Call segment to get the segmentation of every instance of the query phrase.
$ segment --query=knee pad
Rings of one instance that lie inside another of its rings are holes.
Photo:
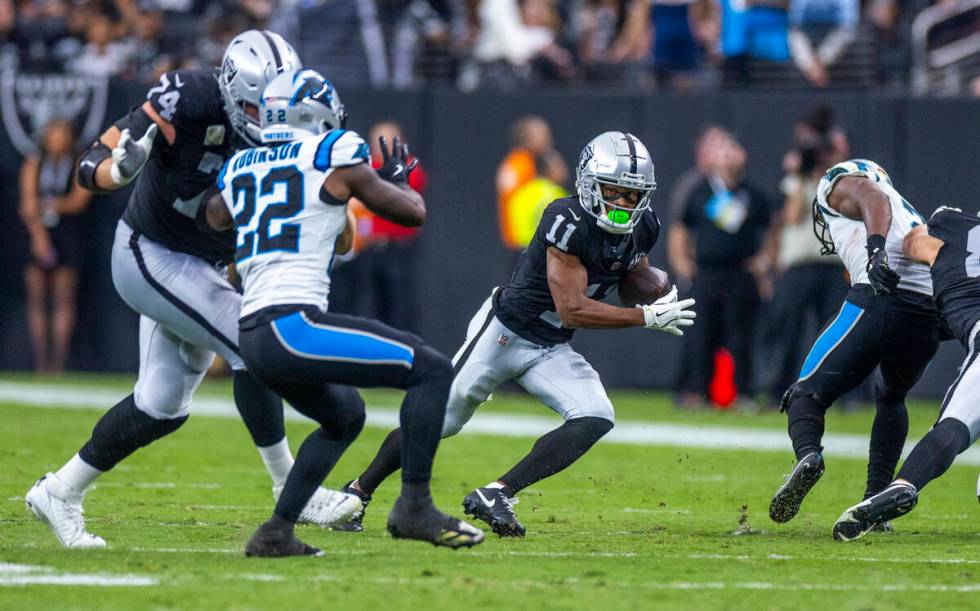
[[[614,423],[610,420],[603,417],[587,416],[578,418],[567,420],[566,425],[573,426],[579,429],[582,435],[592,439],[594,443],[603,437],[614,427]]]
[[[365,423],[366,415],[362,408],[359,412],[355,410],[346,410],[341,413],[337,413],[329,422],[321,423],[321,434],[332,440],[352,442],[360,433]]]
[[[784,412],[788,413],[790,407],[795,399],[802,397],[807,397],[811,399],[819,405],[825,411],[831,406],[813,391],[805,388],[800,388],[798,384],[792,384],[784,394],[780,402],[780,412]]]
[[[874,397],[876,404],[881,403],[904,403],[906,396],[906,392],[893,390],[885,386],[884,381],[880,376],[876,376],[874,387]]]
[[[192,372],[202,373],[207,371],[211,366],[215,358],[215,353],[209,350],[182,341],[179,348],[179,355],[181,360]]]
[[[453,367],[450,359],[427,344],[420,344],[415,348],[414,359],[411,377],[415,383],[445,383],[447,387],[451,384],[453,376]]]
[[[324,412],[324,416],[319,420],[324,435],[331,439],[349,441],[353,441],[360,433],[363,428],[366,419],[365,404],[362,397],[355,389],[348,387],[333,387],[331,391],[331,401],[335,403],[336,408]]]
[[[160,365],[150,369],[139,383],[134,394],[135,407],[152,418],[163,420],[186,417],[189,412],[193,393],[204,377],[206,370],[196,371],[171,365]]]

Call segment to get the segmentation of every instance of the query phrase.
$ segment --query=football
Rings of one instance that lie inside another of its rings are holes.
[[[646,266],[640,265],[625,276],[619,286],[618,290],[621,303],[626,307],[633,307],[637,305],[648,304],[665,295],[671,290],[672,284],[666,272],[653,266]]]

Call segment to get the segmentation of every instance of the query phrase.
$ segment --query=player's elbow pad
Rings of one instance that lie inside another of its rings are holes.
[[[111,150],[104,144],[100,141],[97,141],[83,154],[79,160],[76,174],[78,183],[85,189],[98,193],[107,193],[111,191],[101,188],[96,183],[96,174],[98,166],[106,159],[111,158]]]

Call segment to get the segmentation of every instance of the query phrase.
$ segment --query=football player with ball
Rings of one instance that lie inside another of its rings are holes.
[[[594,138],[583,150],[577,167],[576,196],[556,200],[547,207],[527,251],[523,252],[507,286],[495,289],[470,322],[465,341],[453,359],[454,375],[441,436],[454,436],[499,386],[512,379],[565,419],[562,425],[537,440],[529,453],[508,472],[464,497],[464,512],[486,522],[499,536],[524,536],[525,529],[512,510],[521,490],[570,466],[613,428],[614,410],[596,371],[568,343],[577,328],[602,329],[644,327],[678,335],[694,322],[693,299],[680,300],[664,273],[649,266],[647,254],[657,241],[661,225],[651,207],[655,187],[654,165],[646,147],[633,135],[622,132],[606,132]],[[401,430],[397,429],[388,435],[370,467],[343,490],[360,496],[366,507],[375,489],[400,466]],[[625,308],[601,302],[613,288],[618,288]],[[362,511],[346,526],[346,530],[361,531]]]

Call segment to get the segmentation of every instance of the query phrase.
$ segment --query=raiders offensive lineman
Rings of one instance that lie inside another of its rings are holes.
[[[907,392],[918,380],[939,347],[940,321],[932,296],[932,284],[927,266],[907,258],[902,251],[902,240],[914,227],[924,224],[924,219],[895,189],[887,173],[873,161],[855,159],[835,165],[821,179],[814,205],[814,228],[826,254],[837,253],[845,264],[853,284],[839,313],[819,335],[804,362],[798,381],[784,394],[782,409],[788,413],[788,430],[798,463],[771,500],[770,517],[775,522],[786,522],[796,515],[806,495],[825,472],[821,445],[825,413],[838,397],[858,386],[877,366],[881,370],[875,381],[876,414],[872,428],[865,499],[881,491],[891,482],[908,432]]]
[[[660,224],[650,205],[655,187],[654,164],[645,146],[632,134],[608,131],[594,138],[583,150],[577,169],[577,196],[555,200],[546,209],[530,245],[520,259],[508,285],[493,292],[469,324],[466,339],[454,358],[454,377],[442,436],[456,435],[479,407],[504,381],[515,380],[564,418],[564,424],[537,440],[529,454],[503,476],[464,497],[464,512],[486,522],[498,536],[524,536],[525,529],[512,510],[521,490],[570,466],[613,427],[614,409],[596,372],[568,343],[577,328],[619,328],[642,326],[682,335],[682,327],[693,324],[692,298],[677,302],[677,289],[654,303],[627,309],[600,302],[636,265],[648,265],[647,254],[659,236]],[[360,495],[366,505],[379,484],[399,467],[399,449],[405,433],[398,428],[390,434],[367,470],[343,490]],[[345,529],[361,531],[363,511]]]
[[[400,416],[405,435],[402,493],[388,518],[388,529],[395,538],[418,539],[454,548],[479,544],[485,537],[480,530],[436,510],[429,492],[429,480],[452,377],[450,361],[419,338],[373,320],[327,312],[331,262],[335,254],[349,251],[356,222],[346,203],[355,196],[371,211],[401,225],[416,226],[425,221],[423,198],[409,188],[406,180],[417,162],[409,161],[407,147],[395,139],[391,156],[382,138],[386,161],[375,173],[369,164],[368,146],[356,133],[343,129],[345,111],[333,86],[314,70],[284,73],[270,83],[261,97],[261,138],[268,146],[239,152],[226,163],[217,181],[225,203],[210,202],[207,219],[216,227],[237,227],[237,261],[245,290],[240,325],[241,354],[251,370],[301,412],[321,424],[304,442],[272,517],[253,534],[244,551],[251,556],[290,556],[322,553],[296,539],[293,528],[304,505],[360,431],[365,419],[363,400],[352,386],[407,389]]]
[[[936,303],[953,333],[966,349],[967,353],[957,377],[945,395],[937,422],[915,446],[903,464],[894,482],[878,494],[845,510],[834,526],[833,533],[836,540],[847,541],[859,538],[883,522],[905,515],[914,508],[923,487],[946,472],[957,456],[971,446],[980,435],[980,367],[977,363],[977,337],[980,332],[980,247],[980,217],[942,206],[932,215],[927,226],[916,227],[905,239],[905,253],[908,259],[930,265]]]
[[[235,37],[227,48],[220,71],[180,70],[163,74],[158,85],[149,91],[146,102],[115,122],[81,158],[77,174],[82,187],[99,192],[112,191],[138,179],[117,230],[112,253],[112,279],[122,299],[140,314],[140,370],[135,389],[100,419],[87,442],[61,469],[40,479],[26,496],[27,508],[42,520],[66,547],[102,547],[106,541],[85,531],[81,507],[83,495],[91,483],[134,451],[178,429],[187,418],[192,396],[217,352],[234,368],[234,399],[273,479],[274,495],[280,492],[293,462],[284,431],[281,400],[246,371],[238,350],[237,322],[242,298],[217,267],[229,262],[234,252],[233,234],[210,232],[201,216],[221,165],[241,142],[258,142],[258,121],[247,113],[256,110],[262,88],[278,73],[300,67],[300,60],[289,44],[276,34],[252,29]],[[303,517],[325,526],[360,508],[357,498],[322,490]]]

